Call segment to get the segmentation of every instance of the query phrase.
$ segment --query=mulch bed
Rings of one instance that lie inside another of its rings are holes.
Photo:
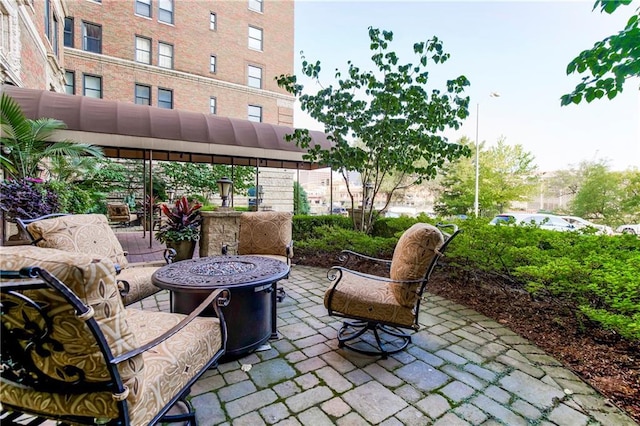
[[[445,267],[434,272],[428,285],[428,291],[471,308],[503,324],[543,349],[600,392],[617,406],[626,411],[636,422],[640,423],[640,342],[627,340],[614,333],[601,329],[594,323],[583,318],[579,318],[566,306],[551,298],[533,298],[524,290],[501,278],[488,275],[457,274]],[[311,266],[326,267],[336,264],[334,256],[306,256],[294,258],[294,263]],[[381,272],[374,270],[366,272],[377,273]]]

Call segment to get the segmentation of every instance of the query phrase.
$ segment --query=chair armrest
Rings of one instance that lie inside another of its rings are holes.
[[[159,260],[155,261],[141,262],[137,262],[129,263],[128,267],[135,267],[158,266],[164,266],[167,264],[173,263],[174,259],[175,259],[176,253],[175,249],[171,248],[164,248],[166,249],[157,250],[149,252],[137,253],[135,255],[141,255],[157,253],[163,250],[163,256],[165,260],[163,261]]]
[[[389,267],[391,266],[391,260],[376,258],[359,253],[349,250],[342,250],[339,255],[338,259],[342,264],[343,268],[352,261],[363,261],[380,263]]]
[[[224,324],[224,318],[220,308],[228,305],[230,301],[230,293],[228,289],[225,288],[221,289],[216,289],[193,311],[179,323],[166,332],[144,345],[123,354],[113,359],[113,364],[118,364],[151,349],[174,335],[186,326],[206,308],[211,305],[220,321],[222,327]]]
[[[368,279],[376,281],[388,283],[413,284],[417,284],[421,283],[425,280],[422,278],[414,280],[393,280],[389,278],[364,273],[354,270],[350,269],[340,266],[333,266],[328,270],[327,274],[327,278],[331,281],[337,280],[334,287],[338,284],[344,273],[349,273]]]

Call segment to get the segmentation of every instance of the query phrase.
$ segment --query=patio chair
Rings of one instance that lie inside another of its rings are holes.
[[[293,255],[292,226],[292,214],[288,212],[262,211],[264,212],[245,212],[240,215],[238,238],[236,243],[224,243],[222,247],[222,254],[229,254],[229,247],[234,246],[238,255],[253,255],[269,257],[279,260],[290,266]],[[286,295],[283,288],[279,287],[277,291],[277,301],[282,301]]]
[[[195,426],[195,415],[186,397],[195,381],[224,355],[226,340],[226,326],[220,307],[228,305],[230,295],[226,289],[215,290],[189,315],[124,308],[118,293],[114,263],[109,258],[29,246],[0,248],[2,328],[0,401],[3,424],[40,424],[47,419],[60,421],[65,424],[143,425],[179,421]],[[218,317],[200,317],[199,312],[212,306]]]
[[[128,253],[124,251],[114,232],[110,227],[106,217],[100,214],[80,214],[76,215],[54,214],[32,219],[17,219],[18,226],[26,230],[32,239],[34,244],[40,247],[54,248],[70,252],[109,257],[117,266],[119,273],[117,278],[124,304],[129,305],[154,294],[162,290],[151,283],[151,276],[157,269],[171,262],[176,252],[172,249],[164,249],[164,255],[165,261],[129,263],[126,257]]]
[[[347,318],[337,335],[339,347],[344,347],[363,354],[380,356],[384,358],[391,354],[404,350],[411,341],[411,335],[404,330],[419,330],[420,301],[430,276],[438,261],[453,238],[460,232],[455,225],[441,225],[437,227],[424,223],[416,223],[402,234],[395,248],[392,260],[378,259],[347,250],[341,252],[342,265],[329,268],[328,277],[332,283],[325,293],[324,304],[328,311],[329,315]],[[374,262],[389,267],[389,278],[363,273],[346,267],[353,262]],[[453,227],[452,234],[443,233],[440,228]]]
[[[130,207],[125,203],[107,203],[107,216],[110,223],[119,223],[125,226],[130,226],[137,222],[139,218],[137,215],[130,212]]]

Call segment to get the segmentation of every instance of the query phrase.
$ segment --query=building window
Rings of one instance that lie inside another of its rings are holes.
[[[160,108],[173,109],[173,94],[172,90],[159,88],[158,91],[158,107]]]
[[[211,12],[210,15],[210,30],[214,30],[213,31],[217,30],[217,17],[216,13]]]
[[[173,24],[174,20],[173,4],[173,0],[159,0],[159,11],[158,20],[165,23]]]
[[[263,47],[263,30],[258,28],[252,27],[250,25],[249,30],[248,47],[252,49],[258,50],[262,51]]]
[[[255,11],[259,12],[263,12],[263,0],[249,0],[249,9]]]
[[[64,23],[64,46],[69,47],[74,47],[74,17],[66,17]]]
[[[250,65],[248,67],[248,83],[247,83],[249,87],[258,88],[262,88],[262,68]]]
[[[71,71],[65,71],[65,91],[67,94],[74,95],[75,93],[75,72]]]
[[[98,76],[91,75],[85,74],[83,77],[83,92],[84,96],[96,98],[102,98],[102,77]]]
[[[151,17],[151,0],[136,0],[135,3],[135,13],[138,15],[147,17]]]
[[[54,25],[53,30],[53,42],[52,40],[53,47],[53,51],[56,57],[60,56],[59,55],[59,23],[58,19],[56,15],[54,15],[53,20]]]
[[[143,37],[135,36],[135,58],[136,62],[147,64],[151,64],[151,40],[147,38]]]
[[[102,28],[100,25],[84,22],[83,23],[83,50],[90,52],[98,53],[102,53]]]
[[[210,113],[213,114],[217,114],[217,99],[214,97],[210,97]]]
[[[47,39],[51,40],[51,29],[50,25],[51,17],[51,9],[50,0],[45,0],[44,3],[44,28]]]
[[[211,55],[210,58],[210,71],[211,73],[215,73],[217,69],[217,58],[215,55]]]
[[[135,84],[135,103],[142,105],[151,105],[151,87],[146,85]]]
[[[262,107],[253,105],[249,105],[248,108],[248,119],[249,121],[258,122],[262,122]]]
[[[158,66],[164,68],[173,69],[173,45],[161,42],[158,42]]]

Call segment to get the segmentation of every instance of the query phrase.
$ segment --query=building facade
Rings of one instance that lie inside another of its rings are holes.
[[[3,82],[23,87],[51,90],[73,94],[218,115],[293,126],[293,97],[277,86],[275,76],[293,73],[294,25],[294,0],[275,1],[257,0],[232,1],[200,0],[0,0],[2,31],[0,55]]]

